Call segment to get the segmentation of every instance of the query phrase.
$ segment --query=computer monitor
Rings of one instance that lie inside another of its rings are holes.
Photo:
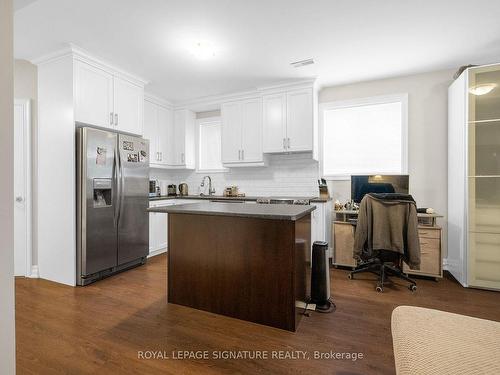
[[[409,175],[353,175],[351,178],[351,199],[358,204],[367,193],[395,193],[408,194],[409,190]]]

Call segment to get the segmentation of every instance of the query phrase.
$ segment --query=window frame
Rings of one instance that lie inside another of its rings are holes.
[[[219,116],[214,116],[212,117],[208,117],[196,119],[196,168],[195,173],[225,173],[229,171],[229,169],[224,167],[215,169],[201,169],[201,127],[203,124],[218,123],[221,127],[221,134],[222,132],[222,118]],[[222,156],[222,135],[221,137],[221,158]]]
[[[326,111],[338,109],[390,103],[401,102],[401,153],[401,163],[402,167],[401,174],[408,174],[408,93],[401,93],[399,94],[385,95],[369,97],[357,98],[353,99],[320,103],[319,108],[319,133],[320,135],[319,150],[320,171],[324,179],[333,180],[350,180],[351,175],[341,174],[325,174],[324,165],[324,130],[325,126],[324,121]],[[366,174],[377,174],[376,171],[366,171]]]

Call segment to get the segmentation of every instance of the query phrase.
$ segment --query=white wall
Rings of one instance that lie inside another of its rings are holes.
[[[439,213],[446,216],[447,210],[447,90],[452,81],[455,70],[445,70],[421,74],[352,84],[321,89],[319,97],[319,103],[401,93],[408,93],[408,167],[410,178],[410,192],[414,197],[419,207],[433,207]],[[343,201],[350,199],[350,181],[331,181],[329,184],[334,198]],[[446,252],[446,217],[439,221],[444,229],[444,241],[443,248]]]
[[[31,103],[31,126],[32,132],[31,136],[32,142],[32,194],[33,198],[32,205],[32,213],[33,217],[32,228],[32,242],[33,246],[32,251],[32,264],[37,265],[38,260],[36,247],[37,243],[37,199],[36,201],[37,193],[37,151],[36,147],[37,143],[37,115],[38,111],[37,88],[37,67],[26,60],[20,60],[16,59],[14,62],[14,97],[18,99],[30,99]]]
[[[2,178],[0,182],[0,307],[0,374],[11,375],[15,374],[15,333],[14,310],[14,279],[13,275],[14,265],[13,236],[13,204],[14,200],[13,185],[13,98],[13,17],[12,0],[0,0],[0,140],[0,147],[2,154],[0,161],[0,174]]]
[[[310,154],[292,154],[288,155],[270,155],[269,160],[269,165],[265,167],[243,168],[233,168],[224,173],[209,173],[190,171],[178,171],[154,169],[150,171],[150,177],[178,185],[179,183],[185,182],[189,185],[189,194],[198,194],[201,180],[204,175],[210,175],[218,195],[222,194],[225,186],[236,185],[248,196],[318,196],[317,180],[318,176],[318,163],[312,160]]]

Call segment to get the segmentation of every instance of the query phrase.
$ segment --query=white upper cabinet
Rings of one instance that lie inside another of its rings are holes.
[[[114,104],[114,119],[115,127],[120,131],[141,135],[143,132],[143,113],[144,91],[143,87],[141,87],[129,81],[115,76],[114,79],[114,88],[113,92]]]
[[[313,102],[313,89],[304,89],[302,90],[296,90],[287,93],[287,109],[286,114],[287,130],[286,139],[287,150],[292,152],[307,151],[313,151],[313,129],[314,125]]]
[[[222,162],[230,167],[263,165],[264,161],[262,149],[262,98],[254,98],[235,102],[225,103],[221,106],[222,128]]]
[[[263,113],[264,127],[263,148],[265,153],[276,153],[285,151],[286,133],[286,94],[281,93],[279,94],[265,95],[263,98]]]
[[[113,107],[113,75],[103,70],[77,60],[75,63],[75,78],[76,82],[75,99],[75,118],[77,122],[110,128],[114,128]]]
[[[296,152],[313,152],[314,156],[315,148],[314,141],[317,130],[317,125],[315,113],[315,93],[313,87],[309,87],[278,93],[269,94],[263,96],[263,125],[264,153],[271,153]]]
[[[80,123],[97,126],[138,135],[143,135],[144,108],[144,82],[133,78],[120,71],[91,59],[80,56],[74,62],[75,121]]]
[[[154,164],[160,161],[159,155],[158,128],[158,110],[159,106],[152,102],[145,99],[144,104],[144,114],[143,137],[149,141],[150,153],[150,164]]]
[[[242,139],[241,143],[242,153],[241,157],[244,163],[254,163],[263,162],[262,131],[262,101],[261,97],[256,99],[246,100],[241,103],[241,129]]]
[[[173,125],[173,113],[171,109],[162,106],[158,106],[158,130],[156,135],[157,139],[158,148],[157,148],[159,160],[159,164],[163,165],[167,165],[168,160],[169,144],[169,131]]]
[[[170,140],[168,143],[169,147],[169,153],[167,163],[170,166],[175,168],[194,169],[195,167],[195,113],[189,110],[174,110],[173,123],[167,130]]]
[[[236,163],[240,162],[241,156],[241,107],[239,102],[233,102],[229,103],[224,103],[221,108],[222,141],[222,163]]]
[[[150,166],[164,168],[168,165],[169,159],[170,143],[173,137],[173,114],[172,110],[164,105],[159,104],[148,96],[148,99],[144,100],[144,133],[143,137],[150,141]]]

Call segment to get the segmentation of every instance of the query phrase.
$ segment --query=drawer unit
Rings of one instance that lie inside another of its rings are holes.
[[[434,277],[442,277],[442,265],[441,242],[441,227],[418,227],[421,255],[421,259],[420,270],[411,270],[405,263],[403,266],[403,271],[408,274],[429,276]]]
[[[425,238],[429,238],[440,239],[441,235],[441,228],[439,227],[419,227],[418,231],[420,240],[421,239]]]
[[[353,256],[354,234],[355,228],[352,224],[346,222],[336,221],[333,224],[333,233],[334,253],[334,257],[333,264],[337,265],[354,267],[356,266],[356,262]]]

